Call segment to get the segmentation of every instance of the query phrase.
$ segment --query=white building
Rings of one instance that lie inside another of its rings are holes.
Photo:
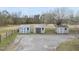
[[[59,25],[61,26],[57,26],[56,31],[56,33],[61,34],[65,34],[69,33],[69,29],[67,25]]]
[[[31,26],[29,25],[20,25],[19,29],[19,33],[30,33],[31,31]]]
[[[44,24],[35,24],[34,29],[34,33],[45,33],[45,29],[46,25]]]

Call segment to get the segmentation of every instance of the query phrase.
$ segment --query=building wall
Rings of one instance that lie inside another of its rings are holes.
[[[56,33],[64,34],[65,33],[69,33],[69,28],[65,27],[57,27],[56,29]],[[65,28],[66,28],[66,29],[65,30]]]
[[[45,27],[43,31],[41,27],[41,33],[45,33]],[[34,28],[34,33],[36,33],[36,29],[37,27]],[[39,27],[38,26],[38,28],[39,28]]]
[[[19,29],[19,33],[30,33],[30,26],[28,31],[27,28],[27,27],[23,27]]]
[[[45,33],[45,27],[43,31],[41,27],[41,33]]]

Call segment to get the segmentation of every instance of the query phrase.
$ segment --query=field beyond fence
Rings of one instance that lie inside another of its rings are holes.
[[[12,30],[8,31],[2,34],[0,34],[0,42],[4,39],[8,37],[9,36],[10,36],[16,32],[18,31],[16,30]]]

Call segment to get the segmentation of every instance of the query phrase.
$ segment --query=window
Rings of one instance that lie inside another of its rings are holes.
[[[29,28],[26,29],[29,30]]]
[[[67,30],[67,28],[64,29]]]
[[[44,30],[44,28],[41,29]]]

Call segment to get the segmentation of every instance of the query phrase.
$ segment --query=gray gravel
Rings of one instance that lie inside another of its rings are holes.
[[[16,39],[15,40],[12,44],[12,45],[9,46],[8,48],[9,51],[10,50],[12,49],[10,48],[9,47],[13,47],[12,46],[15,45],[15,48],[12,50],[18,51],[51,51],[55,50],[58,45],[62,42],[69,40],[71,40],[71,39],[76,37],[73,35],[46,35],[42,34],[44,35],[40,34],[33,34],[29,35],[17,35]]]

